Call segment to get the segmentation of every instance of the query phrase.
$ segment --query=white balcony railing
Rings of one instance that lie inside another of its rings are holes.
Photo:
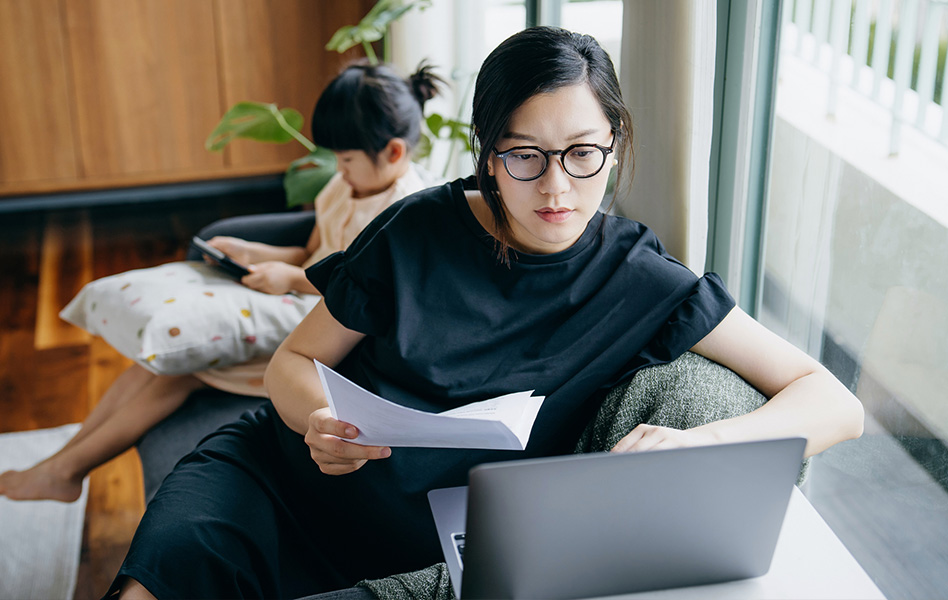
[[[948,90],[943,88],[936,103],[936,84],[939,74],[943,86],[948,85],[948,60],[943,59],[939,69],[939,51],[948,39],[948,0],[789,0],[783,10],[785,43],[791,45],[793,52],[828,74],[830,84],[826,100],[827,116],[835,116],[840,86],[849,86],[881,105],[892,114],[889,143],[890,155],[897,155],[901,148],[903,127],[913,127],[948,148]],[[894,56],[890,56],[893,39],[895,43]],[[890,62],[893,74],[889,78]]]

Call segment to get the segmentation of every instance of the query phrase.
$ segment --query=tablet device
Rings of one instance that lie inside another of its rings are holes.
[[[235,261],[197,236],[194,236],[190,243],[205,256],[210,259],[213,264],[229,274],[239,279],[250,273],[249,269],[245,266]]]

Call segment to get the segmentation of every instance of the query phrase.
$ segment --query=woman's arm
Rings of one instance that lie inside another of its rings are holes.
[[[276,351],[267,368],[265,382],[271,401],[282,419],[292,430],[304,435],[314,460],[326,474],[341,474],[351,472],[362,466],[366,460],[384,458],[390,455],[390,449],[384,447],[362,446],[350,443],[341,438],[353,439],[359,434],[354,426],[332,418],[313,359],[331,367],[338,365],[365,336],[361,333],[347,329],[332,317],[324,302],[320,302],[289,335]]]
[[[727,367],[742,377],[770,400],[757,410],[742,416],[715,422],[684,431],[646,425],[640,425],[616,445],[615,451],[637,450],[797,436],[807,437],[806,456],[814,455],[841,441],[858,437],[862,434],[864,412],[860,401],[817,361],[764,327],[736,306],[720,324],[692,348],[694,352]]]

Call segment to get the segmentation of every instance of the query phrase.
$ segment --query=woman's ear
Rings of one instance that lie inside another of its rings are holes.
[[[385,151],[385,160],[389,163],[394,164],[400,160],[408,154],[408,149],[407,144],[403,138],[393,138],[386,144]]]
[[[494,175],[493,160],[492,161],[493,156],[488,158],[487,167],[487,171],[489,176],[493,177]]]

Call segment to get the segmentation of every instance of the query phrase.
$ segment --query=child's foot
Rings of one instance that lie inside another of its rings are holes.
[[[63,502],[74,502],[80,497],[82,489],[82,479],[75,480],[71,478],[58,475],[48,462],[44,461],[29,469],[22,471],[6,471],[0,475],[0,496],[5,496],[11,500],[55,500]]]

